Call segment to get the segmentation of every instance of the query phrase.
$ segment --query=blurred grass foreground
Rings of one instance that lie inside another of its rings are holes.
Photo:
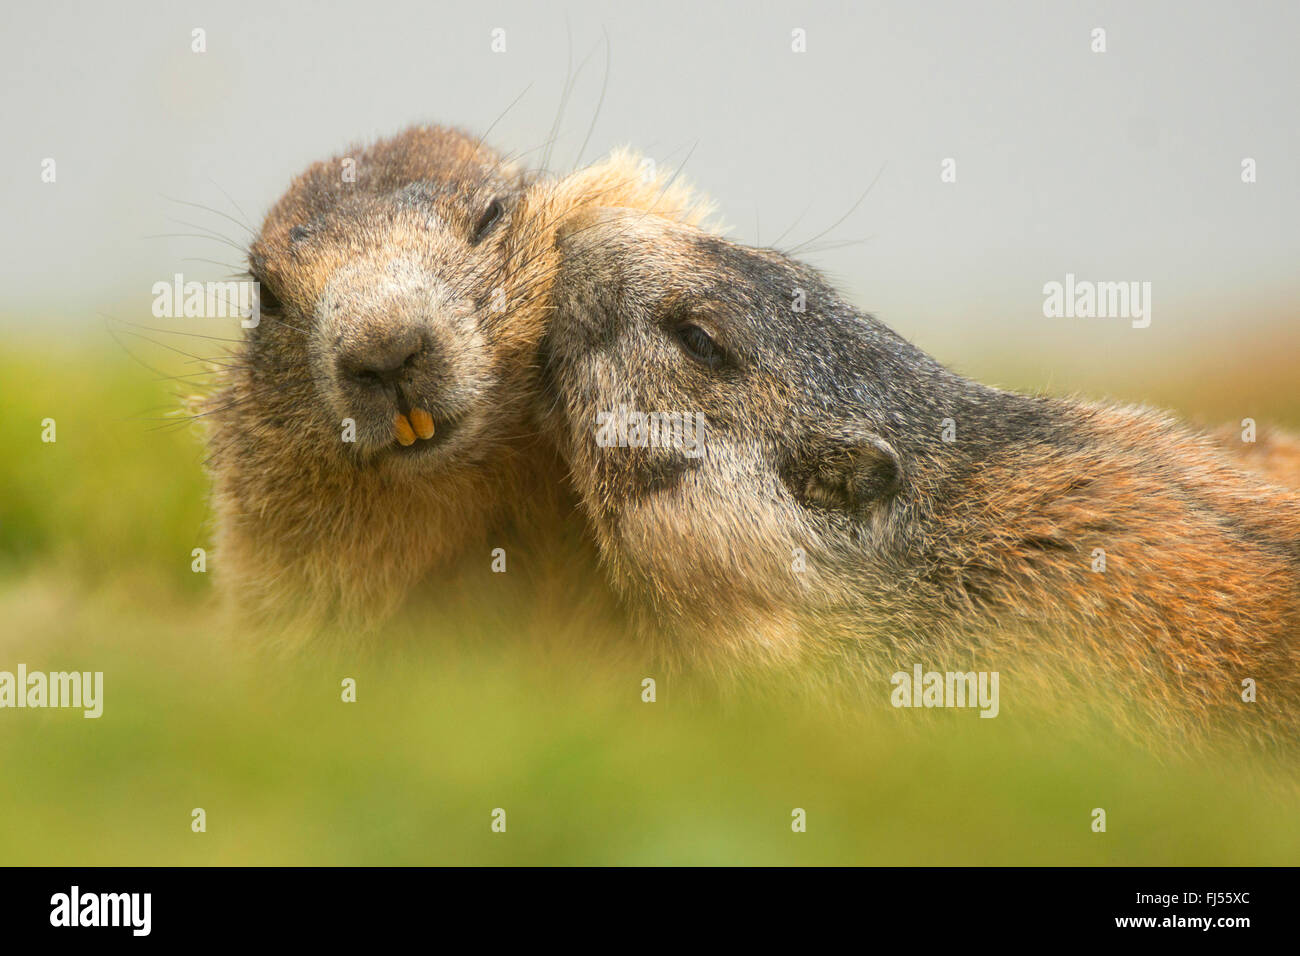
[[[201,447],[192,428],[165,424],[177,390],[113,347],[65,347],[43,341],[5,343],[0,363],[0,670],[103,671],[105,713],[96,721],[74,709],[0,710],[0,865],[362,864],[1294,864],[1300,857],[1295,765],[1267,763],[1250,754],[1180,755],[1176,748],[1127,744],[1103,725],[1063,739],[1005,696],[996,721],[963,710],[918,723],[899,710],[854,715],[754,700],[686,701],[662,683],[657,703],[642,703],[639,682],[531,651],[521,636],[537,625],[522,608],[514,633],[481,634],[457,619],[423,622],[423,640],[386,653],[251,664],[232,655],[217,633],[207,575],[191,572],[191,551],[211,541]],[[357,703],[341,702],[342,678],[357,680]],[[1106,833],[1092,831],[1093,808],[1107,811]],[[57,442],[40,441],[46,418],[57,422]],[[806,811],[806,833],[791,830],[796,807]],[[498,807],[506,812],[506,832],[491,828]],[[194,809],[204,810],[205,831],[193,830]]]

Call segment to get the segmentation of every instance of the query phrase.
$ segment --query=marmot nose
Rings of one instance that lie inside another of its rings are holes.
[[[410,368],[415,365],[422,351],[422,346],[418,336],[405,336],[399,339],[367,344],[352,348],[340,353],[338,361],[341,374],[349,380],[365,387],[376,388],[397,384]]]

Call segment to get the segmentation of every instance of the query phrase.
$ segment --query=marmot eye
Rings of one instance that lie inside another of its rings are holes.
[[[257,282],[257,298],[259,309],[266,312],[279,312],[281,309],[281,303],[265,282],[258,280],[253,280]]]
[[[687,321],[676,328],[676,336],[681,346],[691,358],[711,369],[719,367],[725,361],[725,353],[708,332],[698,325]]]
[[[474,245],[481,241],[499,221],[503,212],[503,207],[499,199],[493,199],[482,214],[474,228],[470,238],[470,244]]]

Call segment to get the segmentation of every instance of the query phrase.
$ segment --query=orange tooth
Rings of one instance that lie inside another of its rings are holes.
[[[415,440],[415,436],[410,423],[404,415],[397,413],[395,421],[395,427],[397,440],[401,445],[406,446],[413,444]]]
[[[431,414],[422,408],[413,408],[409,414],[409,421],[415,432],[421,439],[429,439],[434,435],[435,427]]]

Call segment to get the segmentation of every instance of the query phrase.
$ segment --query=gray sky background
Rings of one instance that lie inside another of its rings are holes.
[[[591,53],[575,84],[552,166],[572,165],[601,95],[606,31],[611,53],[606,96],[584,160],[630,143],[670,166],[691,154],[683,175],[718,201],[735,239],[792,247],[829,227],[881,175],[861,205],[820,242],[867,241],[808,253],[856,303],[947,359],[975,341],[1053,361],[1120,348],[1154,355],[1226,324],[1294,322],[1300,255],[1296,52],[1300,15],[1296,3],[581,3],[249,3],[7,3],[0,38],[4,75],[0,326],[99,323],[99,312],[147,321],[151,285],[177,271],[205,280],[226,270],[185,259],[187,255],[239,262],[238,252],[211,242],[144,237],[190,230],[169,220],[184,218],[241,239],[239,228],[215,215],[167,202],[167,195],[238,214],[224,192],[256,223],[300,168],[352,143],[423,121],[447,122],[481,133],[527,88],[522,100],[499,121],[488,141],[505,152],[535,149],[546,139],[563,88],[570,35],[575,66]],[[1136,331],[1117,320],[1043,319],[1042,285],[1070,271],[1082,278],[1153,282],[1153,327]],[[1241,159],[1258,161],[1258,183],[1240,182]],[[1089,51],[1093,27],[1106,28],[1108,53]],[[957,159],[957,184],[939,181],[944,157]],[[57,160],[57,184],[39,181],[44,157]],[[207,31],[207,53],[189,51],[194,27]],[[507,30],[507,53],[489,50],[494,27]],[[807,30],[807,53],[790,52],[794,27]]]

